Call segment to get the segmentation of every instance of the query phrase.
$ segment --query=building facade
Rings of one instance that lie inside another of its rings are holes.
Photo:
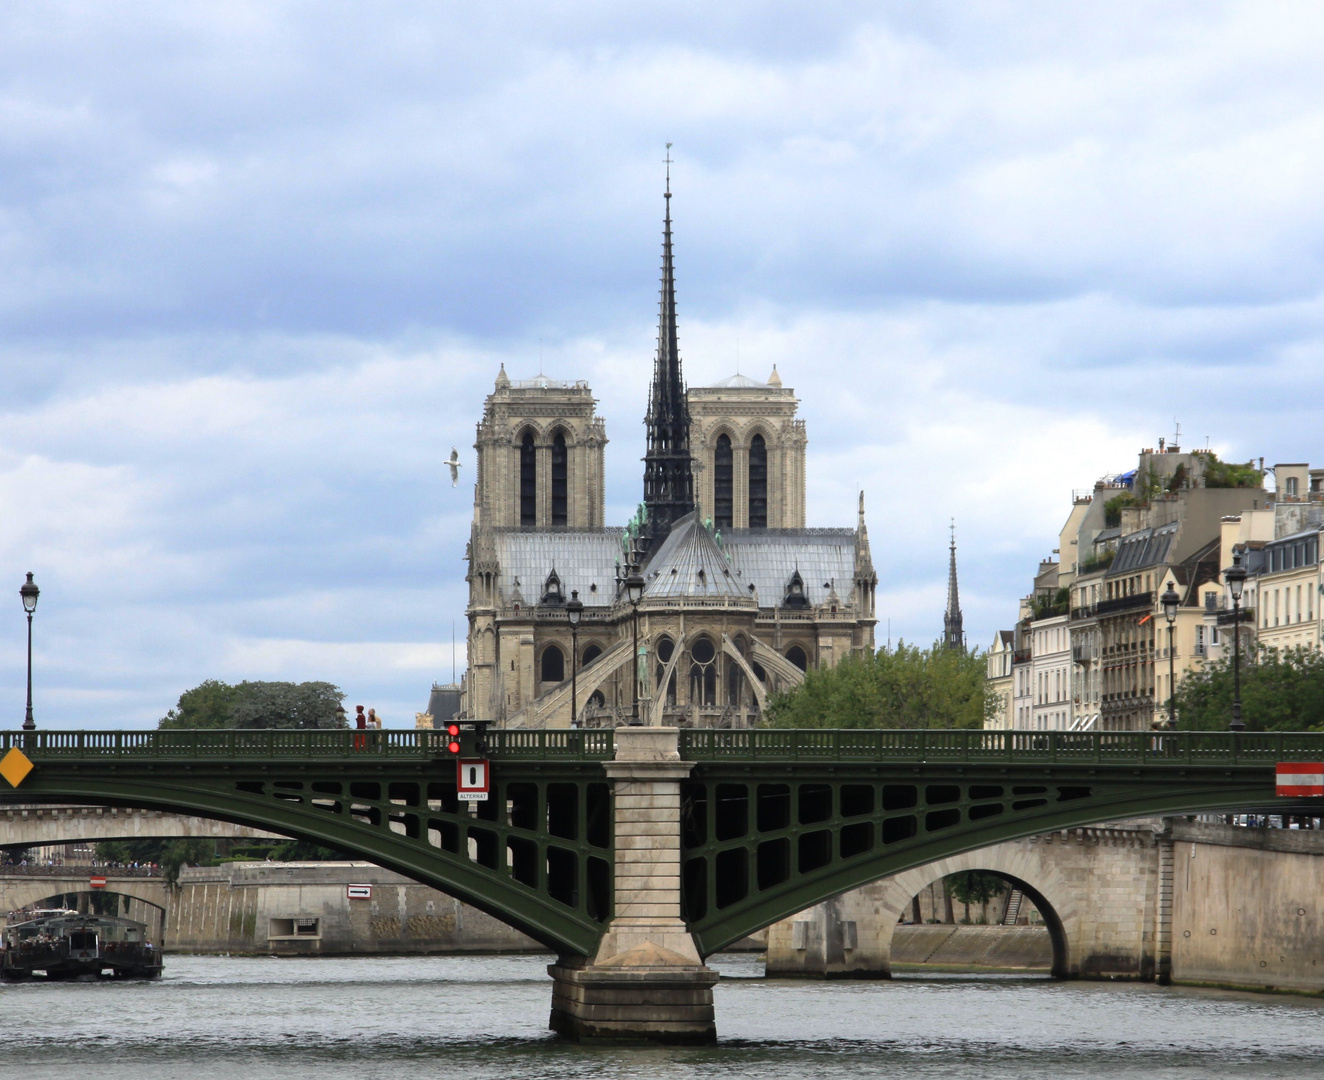
[[[635,518],[621,526],[604,525],[605,426],[587,383],[546,379],[513,382],[501,370],[478,425],[474,514],[468,550],[468,667],[462,682],[462,717],[530,727],[640,722],[743,727],[759,718],[771,694],[796,686],[810,666],[832,666],[847,654],[873,650],[876,582],[861,496],[852,528],[805,529],[805,429],[795,396],[774,369],[766,384],[741,374],[710,387],[685,387],[678,348],[669,190],[665,217],[659,330],[647,411],[643,498]],[[633,571],[644,581],[638,607],[630,605],[625,585]],[[577,630],[572,630],[566,609],[572,599],[584,605]]]

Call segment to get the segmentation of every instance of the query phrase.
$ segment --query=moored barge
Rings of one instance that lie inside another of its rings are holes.
[[[48,979],[69,979],[87,975],[120,978],[156,978],[162,971],[162,951],[147,939],[147,925],[137,921],[105,915],[83,914],[62,908],[16,914],[5,928],[0,956],[0,978],[10,981],[24,980],[40,972]]]

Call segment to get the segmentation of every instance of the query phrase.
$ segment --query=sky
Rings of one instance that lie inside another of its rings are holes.
[[[452,625],[463,670],[465,544],[471,515],[474,428],[501,363],[513,378],[588,379],[608,428],[607,520],[624,523],[641,495],[642,420],[655,345],[665,143],[671,147],[681,355],[691,385],[778,369],[808,424],[808,524],[850,526],[863,489],[878,582],[879,639],[934,640],[946,598],[948,522],[956,520],[965,629],[973,646],[1010,625],[1078,490],[1132,465],[1161,435],[1238,460],[1324,462],[1319,411],[1324,382],[1324,9],[1309,3],[660,3],[143,3],[30,3],[0,7],[0,574],[14,589],[0,628],[0,708],[17,727],[24,710],[26,627],[16,590],[31,570],[42,592],[34,623],[34,707],[40,727],[152,727],[184,690],[206,679],[327,679],[395,725],[411,726],[433,683],[452,678]],[[455,445],[465,466],[456,489],[442,463]]]

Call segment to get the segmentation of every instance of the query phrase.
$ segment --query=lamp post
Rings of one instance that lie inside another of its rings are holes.
[[[1170,581],[1166,590],[1160,598],[1168,628],[1168,649],[1170,673],[1167,727],[1175,729],[1175,669],[1174,646],[1174,630],[1180,602],[1180,597]]]
[[[640,726],[638,704],[639,675],[638,670],[638,606],[643,594],[645,584],[635,565],[625,581],[626,594],[633,610],[633,638],[634,656],[632,668],[633,690],[630,726]]]
[[[1241,553],[1234,553],[1234,564],[1224,571],[1224,578],[1232,595],[1234,608],[1233,632],[1234,636],[1234,682],[1232,708],[1232,717],[1229,727],[1234,732],[1245,731],[1245,725],[1241,713],[1241,706],[1239,672],[1240,660],[1240,620],[1239,609],[1247,573],[1245,567],[1241,565]]]
[[[26,581],[19,590],[23,606],[27,616],[28,628],[27,673],[27,691],[26,710],[23,729],[28,731],[35,730],[32,705],[32,622],[39,596],[39,588],[35,585],[32,572],[27,572]]]
[[[578,727],[577,700],[577,663],[578,659],[577,640],[577,630],[581,620],[584,604],[579,599],[578,590],[572,590],[571,598],[566,604],[566,612],[572,635],[572,710],[570,728]]]

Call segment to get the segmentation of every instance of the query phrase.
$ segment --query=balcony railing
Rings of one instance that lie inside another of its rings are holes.
[[[1144,592],[1118,598],[1100,601],[1097,606],[1096,611],[1099,616],[1112,615],[1131,611],[1152,610],[1154,601],[1152,592]]]

